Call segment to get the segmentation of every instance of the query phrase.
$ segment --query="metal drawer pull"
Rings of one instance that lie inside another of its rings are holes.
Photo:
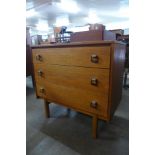
[[[43,74],[42,70],[39,70],[38,73],[39,76],[42,76]]]
[[[98,83],[98,80],[96,78],[92,78],[91,81],[91,85],[96,85],[97,87]]]
[[[92,101],[90,104],[91,107],[97,109],[98,103],[96,101]]]
[[[44,60],[43,59],[41,55],[36,55],[36,60],[40,61]]]
[[[45,93],[45,89],[44,88],[40,88],[40,93]]]
[[[100,58],[96,55],[95,54],[91,55],[91,62],[96,63],[98,63],[99,59]]]

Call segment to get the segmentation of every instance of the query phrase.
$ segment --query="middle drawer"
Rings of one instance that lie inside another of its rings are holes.
[[[71,87],[84,90],[100,92],[106,94],[108,94],[109,86],[109,69],[90,68],[82,67],[67,66],[55,65],[46,65],[46,66],[42,64],[35,64],[34,67],[35,76],[36,82],[40,83],[41,82],[46,81],[49,83],[55,83],[53,84],[64,86]]]

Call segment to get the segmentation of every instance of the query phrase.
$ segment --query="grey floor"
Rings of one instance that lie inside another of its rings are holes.
[[[69,113],[66,108],[62,106],[54,104],[55,103],[50,104],[50,108],[52,113],[52,117],[48,119],[44,118],[43,100],[39,99],[36,99],[34,90],[32,84],[31,77],[28,77],[26,83],[27,83],[26,90],[26,100],[27,98],[26,105],[26,154],[29,155],[90,155],[129,155],[129,93],[128,89],[123,89],[123,96],[120,104],[111,122],[110,123],[106,123],[102,121],[99,121],[99,125],[98,130],[99,135],[98,139],[93,139],[91,133],[91,128],[92,122],[91,117],[80,113],[78,113],[72,110]]]

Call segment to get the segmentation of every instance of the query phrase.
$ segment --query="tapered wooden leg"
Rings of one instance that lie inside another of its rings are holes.
[[[96,140],[97,136],[97,128],[98,124],[97,117],[95,114],[92,119],[93,119],[92,122],[92,132],[93,138],[95,138]]]
[[[48,102],[44,100],[44,104],[45,114],[46,118],[49,118],[50,116],[50,115],[49,102]]]

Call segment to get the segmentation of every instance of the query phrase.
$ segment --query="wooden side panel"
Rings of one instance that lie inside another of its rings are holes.
[[[109,113],[109,120],[112,117],[117,107],[120,102],[122,95],[122,91],[123,75],[124,70],[125,56],[125,45],[117,44],[112,44],[111,60],[111,64],[110,79],[109,100],[109,109],[108,107]]]
[[[66,65],[79,66],[90,67],[105,68],[109,68],[110,64],[110,47],[108,46],[99,46],[94,47],[90,46],[91,47],[75,47],[57,48],[44,48],[32,49],[33,53],[33,63],[48,64],[53,64]],[[98,62],[95,63],[91,61],[91,57],[92,55],[96,55],[98,58]],[[37,55],[40,55],[42,60],[40,61],[35,59]]]

